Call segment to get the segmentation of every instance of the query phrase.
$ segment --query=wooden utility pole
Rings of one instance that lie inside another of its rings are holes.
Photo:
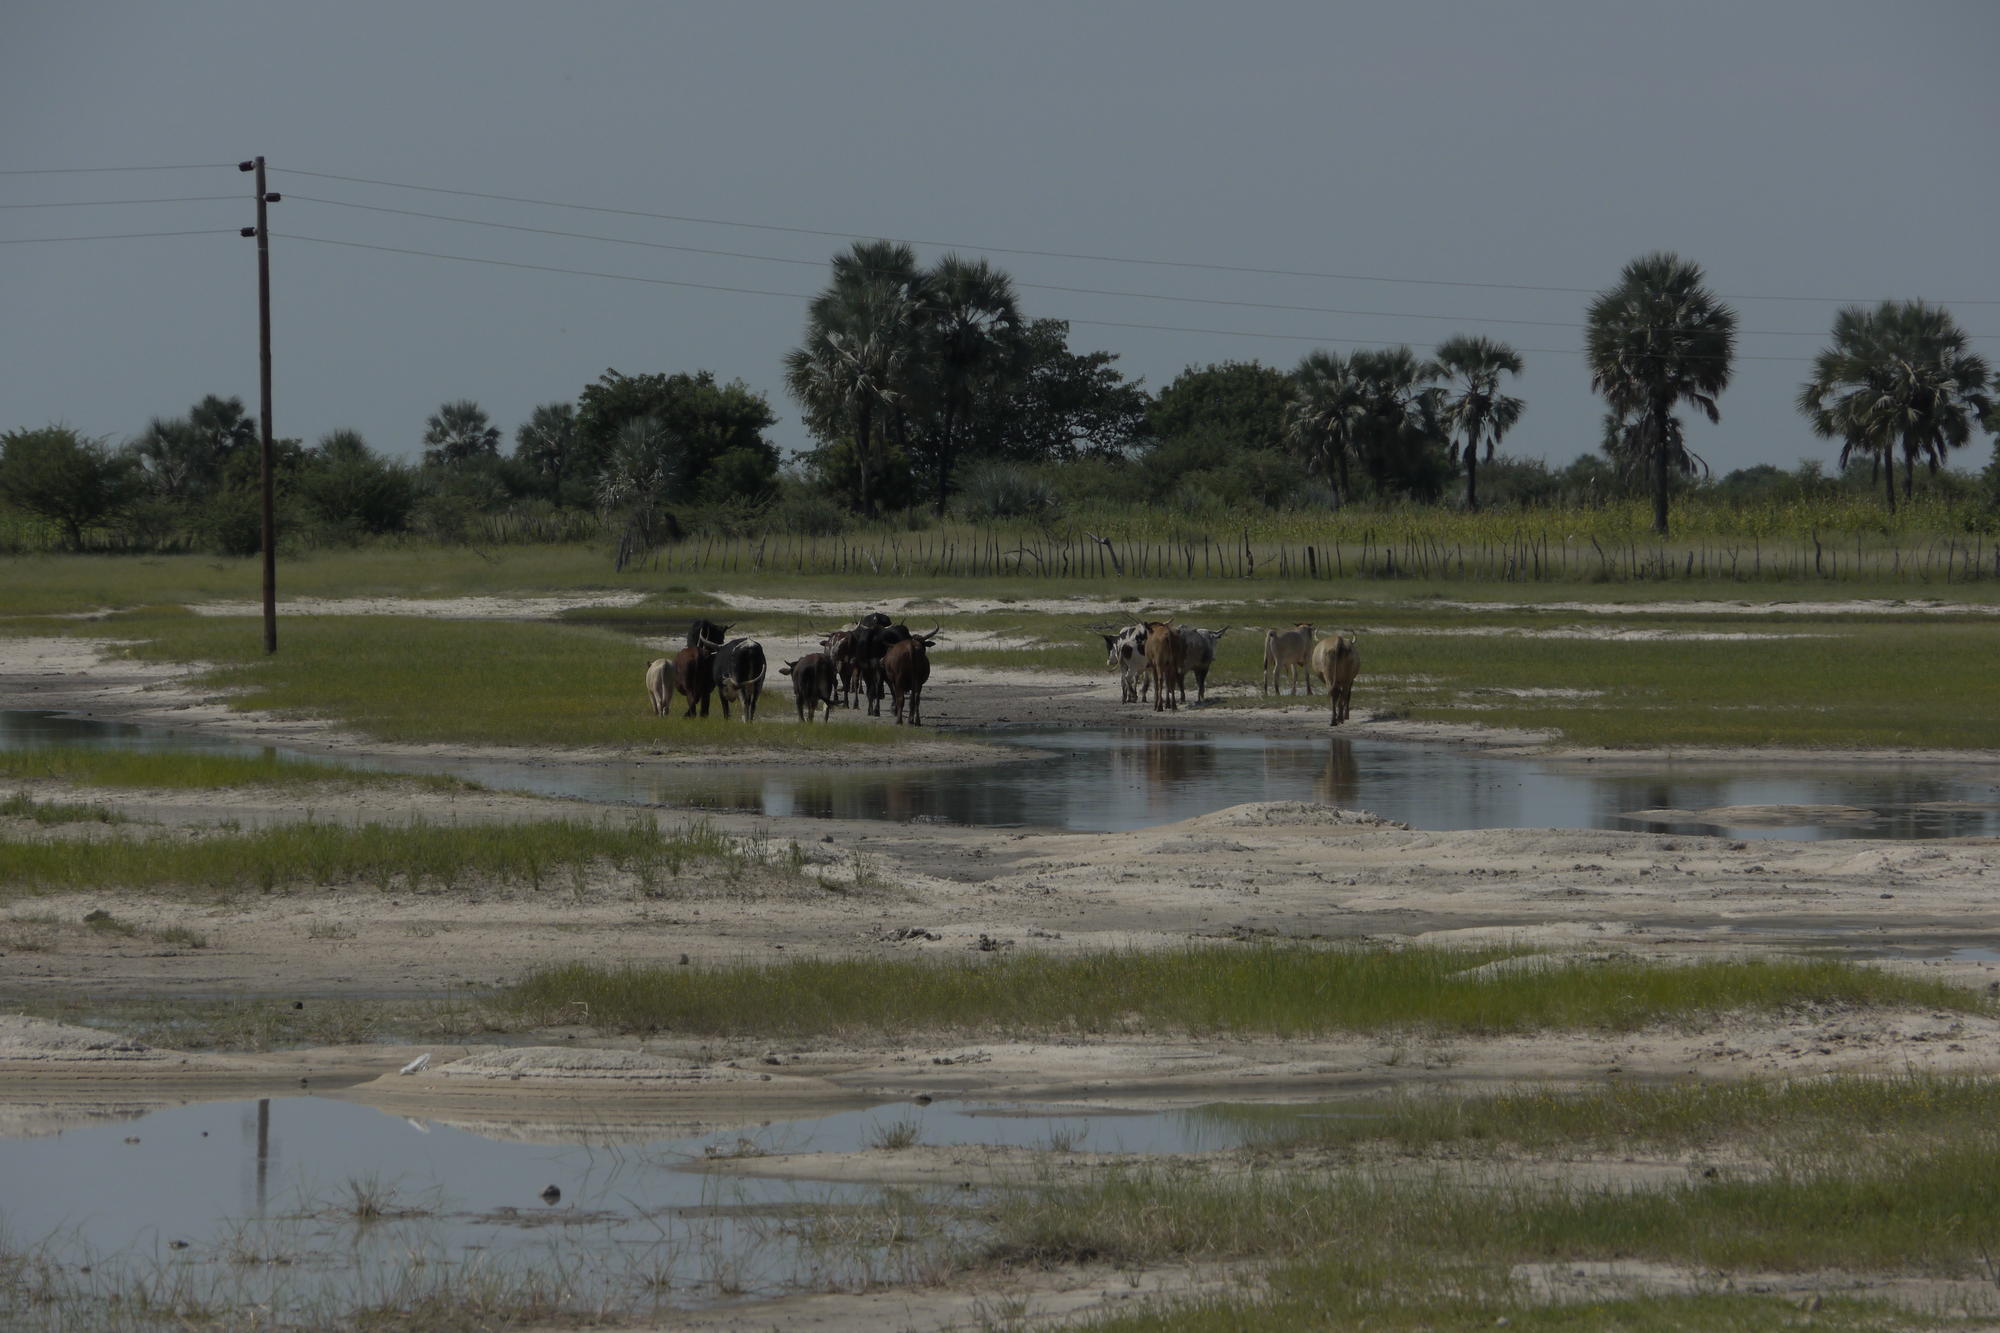
[[[239,171],[255,173],[256,226],[242,230],[242,235],[257,238],[259,302],[262,599],[265,653],[274,654],[277,646],[276,617],[274,470],[273,460],[271,330],[269,252],[267,204],[281,201],[281,195],[267,192],[265,158],[261,156],[239,163]]]

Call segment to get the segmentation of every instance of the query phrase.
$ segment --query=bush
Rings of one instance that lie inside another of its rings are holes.
[[[1061,515],[1062,498],[1047,480],[1027,469],[1013,464],[989,462],[977,465],[965,471],[958,502],[959,513],[966,519],[974,522],[1021,518],[1050,522]]]

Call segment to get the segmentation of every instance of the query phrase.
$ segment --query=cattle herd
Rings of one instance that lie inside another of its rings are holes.
[[[940,638],[941,628],[920,636],[878,612],[862,616],[854,627],[825,634],[819,649],[780,666],[780,674],[790,677],[799,721],[830,720],[835,703],[851,708],[864,703],[870,716],[880,716],[884,695],[890,698],[896,724],[921,725],[922,694],[930,674],[928,652]],[[685,646],[672,658],[655,659],[646,669],[646,687],[655,715],[668,716],[676,696],[686,699],[682,716],[708,715],[711,696],[720,694],[725,719],[732,703],[740,703],[745,722],[754,721],[768,663],[756,639],[727,637],[732,625],[701,620],[691,623]],[[1135,623],[1110,632],[1093,627],[1107,649],[1107,665],[1119,678],[1122,703],[1151,701],[1154,711],[1175,710],[1187,701],[1187,676],[1195,677],[1196,703],[1206,702],[1206,682],[1218,644],[1229,628],[1207,630],[1168,621]],[[1325,685],[1332,726],[1347,720],[1360,660],[1353,635],[1333,634],[1317,639],[1313,625],[1300,622],[1289,629],[1265,631],[1262,694],[1280,693],[1287,682],[1296,695],[1301,678],[1310,697],[1315,678]]]

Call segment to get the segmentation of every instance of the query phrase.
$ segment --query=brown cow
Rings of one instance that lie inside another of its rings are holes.
[[[1337,726],[1349,717],[1352,688],[1359,671],[1358,651],[1352,637],[1335,634],[1317,642],[1312,649],[1310,674],[1320,678],[1326,686],[1330,705],[1330,726]]]
[[[1149,682],[1152,686],[1154,711],[1178,710],[1175,694],[1183,688],[1185,645],[1172,621],[1146,622],[1145,653]]]
[[[698,705],[701,716],[708,716],[714,685],[714,669],[715,647],[704,642],[681,650],[673,658],[674,691],[688,699],[683,717],[694,717]]]
[[[794,662],[785,662],[780,673],[791,677],[797,711],[801,722],[811,722],[819,706],[825,705],[825,720],[829,722],[838,686],[838,678],[833,661],[822,653],[810,653]]]
[[[1260,694],[1277,692],[1282,677],[1293,672],[1304,674],[1307,695],[1312,693],[1312,679],[1309,669],[1309,660],[1313,645],[1314,626],[1300,621],[1290,631],[1267,630],[1265,638],[1264,673]],[[1297,694],[1297,674],[1292,674],[1292,693]]]
[[[927,636],[914,636],[889,646],[882,659],[882,675],[893,698],[893,710],[896,724],[904,722],[906,697],[908,702],[909,723],[913,726],[921,725],[920,715],[922,690],[929,677],[928,650],[936,642],[942,626]]]
[[[648,666],[645,677],[647,691],[655,717],[667,715],[673,696],[672,671],[673,664],[671,659],[662,658],[653,660]]]

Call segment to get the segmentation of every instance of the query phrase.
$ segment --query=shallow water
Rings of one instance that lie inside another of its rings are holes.
[[[557,1143],[492,1138],[443,1121],[406,1119],[340,1100],[300,1097],[194,1105],[32,1138],[0,1140],[0,1231],[15,1249],[31,1246],[70,1272],[131,1273],[133,1264],[174,1270],[182,1282],[226,1297],[299,1309],[357,1303],[385,1285],[444,1277],[476,1258],[491,1273],[519,1273],[558,1263],[581,1291],[625,1308],[660,1297],[679,1303],[776,1292],[828,1277],[858,1279],[866,1266],[899,1263],[888,1237],[840,1252],[817,1244],[800,1219],[820,1211],[890,1221],[900,1206],[877,1187],[744,1178],[681,1169],[710,1155],[853,1151],[873,1148],[885,1133],[908,1125],[923,1146],[989,1144],[1069,1151],[1182,1152],[1242,1143],[1248,1130],[1197,1113],[1086,1114],[1049,1107],[902,1104],[702,1135],[611,1143],[585,1133]],[[969,1199],[956,1184],[925,1197],[948,1204]],[[355,1214],[360,1200],[373,1200],[384,1216],[365,1222]]]
[[[585,766],[468,761],[450,763],[447,771],[494,787],[591,800],[794,816],[1117,831],[1168,823],[1249,801],[1312,800],[1368,811],[1424,829],[1605,828],[1757,838],[1927,838],[2000,834],[2000,790],[1992,775],[1931,765],[1871,766],[1844,771],[1826,764],[1752,767],[1665,762],[1639,774],[1622,765],[1551,764],[1362,738],[1320,737],[1280,739],[1183,731],[1014,729],[982,733],[1046,755],[1042,759],[945,769],[686,768],[640,762]],[[262,753],[269,748],[133,724],[101,723],[46,713],[0,710],[0,748],[52,743]],[[1801,807],[1794,822],[1731,823],[1713,810],[1750,807]],[[442,766],[364,755],[348,762],[403,771],[436,771]]]

